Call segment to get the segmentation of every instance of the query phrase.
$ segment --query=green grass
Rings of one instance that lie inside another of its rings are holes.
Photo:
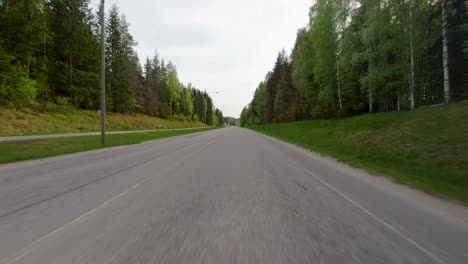
[[[421,109],[411,112],[369,114],[340,120],[318,120],[250,127],[251,129],[321,153],[375,173],[386,175],[401,183],[407,184],[438,196],[450,199],[456,199],[468,204],[468,103],[461,103]]]
[[[55,139],[35,140],[11,142],[0,142],[0,164],[4,163],[27,160],[54,156],[71,153],[104,148],[101,144],[100,136],[88,136],[84,137],[60,138]],[[167,131],[163,131],[144,133],[109,135],[106,137],[107,141],[105,147],[109,147],[123,145],[136,144],[144,141],[153,140],[192,133],[209,130],[214,128],[202,128],[202,129]]]
[[[43,134],[76,133],[100,131],[100,119],[97,114],[97,111],[87,110],[81,110],[68,106],[61,106],[49,103],[31,103],[30,105],[18,109],[4,106],[0,108],[0,136],[36,135]],[[181,128],[204,127],[204,123],[163,119],[145,115],[137,114],[128,114],[108,113],[106,117],[106,126],[108,131],[148,130],[161,129]]]

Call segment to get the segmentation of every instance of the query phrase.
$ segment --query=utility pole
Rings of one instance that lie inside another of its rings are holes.
[[[106,106],[105,95],[105,15],[104,0],[101,0],[101,15],[100,19],[101,29],[101,141],[102,145],[105,145],[106,140],[105,135],[106,134],[105,127]]]
[[[69,87],[70,91],[73,91],[72,85],[73,77],[73,66],[72,55],[73,51],[72,46],[72,36],[73,32],[72,21],[72,4],[70,0],[68,2],[68,11],[69,33],[68,38],[69,36],[69,45],[68,49],[69,61]],[[71,98],[72,103],[74,100],[74,93],[72,93]]]

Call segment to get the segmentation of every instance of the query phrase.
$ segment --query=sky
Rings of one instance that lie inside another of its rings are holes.
[[[153,56],[156,50],[166,61],[171,61],[176,65],[180,81],[185,84],[192,83],[196,88],[207,91],[213,99],[215,106],[222,110],[225,116],[239,117],[242,108],[249,103],[258,84],[263,81],[268,71],[273,68],[278,52],[284,48],[289,53],[294,46],[297,30],[307,25],[309,8],[312,4],[312,0],[147,0],[106,0],[106,10],[115,2],[130,24],[130,32],[138,43],[136,49],[142,62],[149,56]],[[100,0],[93,0],[95,7]]]

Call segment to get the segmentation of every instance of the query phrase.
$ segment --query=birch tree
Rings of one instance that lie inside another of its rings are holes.
[[[340,61],[341,57],[340,56],[342,52],[344,47],[343,42],[350,6],[350,0],[341,0],[338,7],[339,11],[337,9],[337,14],[335,20],[335,26],[338,38],[336,48],[335,58],[336,62],[336,77],[337,89],[339,104],[340,109],[343,109],[342,96],[341,89],[341,85],[342,79],[341,81],[340,66]]]
[[[449,103],[450,101],[450,89],[449,62],[448,39],[448,22],[447,15],[448,9],[446,0],[441,0],[442,22],[442,42],[443,62],[443,66],[444,82],[443,80],[444,88],[444,95],[445,103]]]
[[[415,109],[415,83],[414,60],[413,29],[413,0],[408,0],[410,1],[409,10],[409,38],[410,60],[410,90],[409,88],[410,95],[409,93],[410,99],[410,109],[413,110]],[[398,97],[398,108],[400,108],[400,103]]]

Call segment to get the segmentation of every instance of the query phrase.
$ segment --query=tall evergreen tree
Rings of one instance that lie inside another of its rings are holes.
[[[128,31],[128,25],[124,17],[121,16],[116,5],[113,5],[110,10],[108,15],[106,27],[107,41],[107,50],[106,55],[108,88],[109,100],[107,100],[110,109],[117,112],[125,112],[132,111],[135,105],[134,94],[135,89],[131,87],[129,82],[130,68],[136,65],[131,65],[132,61],[132,57],[131,56],[135,54],[132,50],[135,44]]]
[[[71,103],[77,107],[90,108],[97,108],[99,95],[99,44],[97,39],[93,32],[93,16],[89,4],[89,0],[52,0],[48,2],[51,17],[50,26],[52,37],[52,49],[54,53],[49,59],[49,77],[52,90],[51,96],[55,98],[69,98]]]
[[[212,99],[208,96],[206,92],[204,94],[206,101],[206,114],[205,124],[210,125],[210,126],[214,124],[213,119],[213,109],[214,107]]]

